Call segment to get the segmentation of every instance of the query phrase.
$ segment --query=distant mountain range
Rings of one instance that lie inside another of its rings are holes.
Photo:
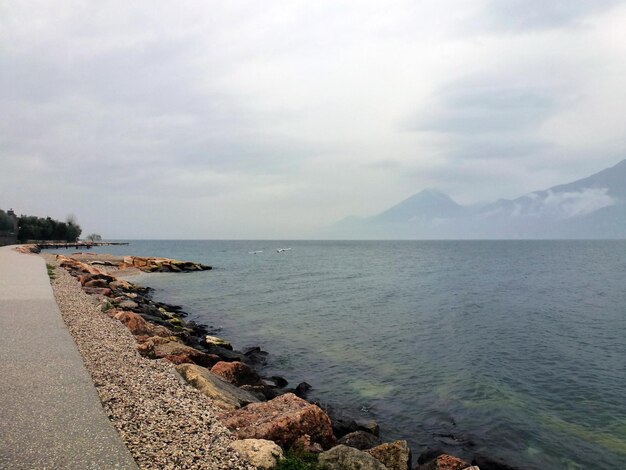
[[[523,238],[527,239],[548,238],[626,238],[626,159],[616,165],[586,178],[567,184],[556,186],[546,190],[533,192],[513,200],[501,199],[495,202],[478,206],[461,206],[444,193],[436,190],[424,190],[377,215],[368,218],[348,217],[328,228],[323,234],[325,238],[352,239],[504,239]]]

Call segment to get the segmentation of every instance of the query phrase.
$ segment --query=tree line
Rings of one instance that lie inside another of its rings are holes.
[[[6,212],[0,209],[0,232],[12,232],[13,230],[13,223],[11,219],[6,213]]]
[[[77,241],[82,231],[80,227],[73,217],[69,217],[65,222],[61,222],[48,217],[44,218],[33,216],[25,216],[23,215],[18,218],[18,241],[23,242],[30,240],[51,240],[71,242]]]
[[[29,240],[50,240],[72,242],[77,241],[82,231],[82,229],[73,216],[68,216],[65,222],[58,221],[49,217],[42,218],[42,217],[22,215],[17,218],[18,226],[17,240],[20,242],[25,242]],[[13,221],[9,215],[4,211],[0,209],[0,231],[7,236],[13,236]]]

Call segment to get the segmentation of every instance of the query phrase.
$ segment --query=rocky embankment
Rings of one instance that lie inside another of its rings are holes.
[[[218,425],[212,424],[215,434],[223,438],[222,427],[228,429],[236,441],[221,446],[225,463],[205,465],[194,457],[191,464],[185,457],[188,447],[179,444],[176,468],[245,468],[237,459],[237,453],[257,468],[275,468],[287,450],[290,455],[316,455],[319,468],[337,469],[412,470],[411,452],[405,440],[381,443],[377,423],[357,420],[307,401],[306,395],[311,386],[304,382],[293,388],[287,388],[287,381],[280,377],[264,377],[256,371],[266,360],[268,353],[257,348],[237,352],[229,342],[210,334],[206,326],[185,320],[186,313],[178,306],[154,301],[151,297],[151,290],[117,278],[112,271],[132,267],[147,271],[193,271],[208,268],[198,264],[158,258],[125,257],[118,263],[96,260],[85,262],[59,255],[55,261],[79,282],[83,291],[97,298],[101,316],[117,320],[134,336],[136,350],[143,359],[174,368],[182,380],[209,401]],[[471,463],[430,448],[418,457],[416,470],[477,470]],[[129,393],[120,384],[107,396],[109,401],[122,400]],[[169,411],[175,427],[184,428],[180,423],[180,410],[173,406]],[[505,465],[485,460],[483,470],[506,469]],[[136,457],[141,454],[131,440],[130,449]],[[140,467],[153,468],[150,458],[144,466],[139,458]],[[143,425],[140,417],[138,424],[125,424],[124,428]],[[163,435],[177,432],[162,428]],[[235,457],[228,457],[235,450]]]

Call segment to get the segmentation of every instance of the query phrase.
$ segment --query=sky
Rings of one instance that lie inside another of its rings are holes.
[[[514,197],[590,175],[626,158],[626,1],[598,0],[244,1],[0,1],[0,208],[61,219],[73,213],[86,233],[99,233],[105,238],[215,239],[312,238],[319,229],[350,215],[371,216],[426,188],[439,189],[463,205]]]

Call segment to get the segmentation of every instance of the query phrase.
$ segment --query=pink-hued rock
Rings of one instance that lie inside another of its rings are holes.
[[[102,288],[108,288],[109,286],[108,282],[106,280],[102,279],[92,279],[90,280],[85,282],[84,285],[85,287]]]
[[[112,292],[111,289],[107,288],[84,287],[83,287],[83,290],[88,294],[92,295],[96,295],[111,296]]]
[[[232,362],[228,362],[220,361],[211,368],[212,373],[237,386],[248,385],[255,385],[260,383],[260,377],[254,370],[244,363],[236,361]]]
[[[443,454],[432,460],[420,466],[420,470],[463,470],[471,466],[471,464],[459,458],[451,456],[446,454]]]
[[[177,341],[155,341],[151,338],[137,348],[142,355],[153,358],[162,358],[167,360],[180,361],[183,354],[195,364],[205,367],[210,367],[219,361],[219,357],[211,354],[207,354]]]
[[[335,442],[330,419],[320,408],[301,399],[290,392],[267,402],[251,404],[242,409],[221,415],[222,422],[227,427],[240,439],[254,438],[271,440],[285,447],[291,447],[301,436],[309,435],[311,442],[317,442],[324,448],[328,448]]]
[[[172,332],[163,326],[153,324],[148,322],[136,313],[127,311],[116,311],[111,316],[121,322],[130,330],[133,335],[138,336],[147,335],[151,337],[157,336],[168,337],[172,335]]]
[[[311,437],[307,434],[301,436],[293,443],[292,448],[297,451],[300,452],[319,454],[319,453],[323,452],[323,449],[319,443],[311,441]]]

